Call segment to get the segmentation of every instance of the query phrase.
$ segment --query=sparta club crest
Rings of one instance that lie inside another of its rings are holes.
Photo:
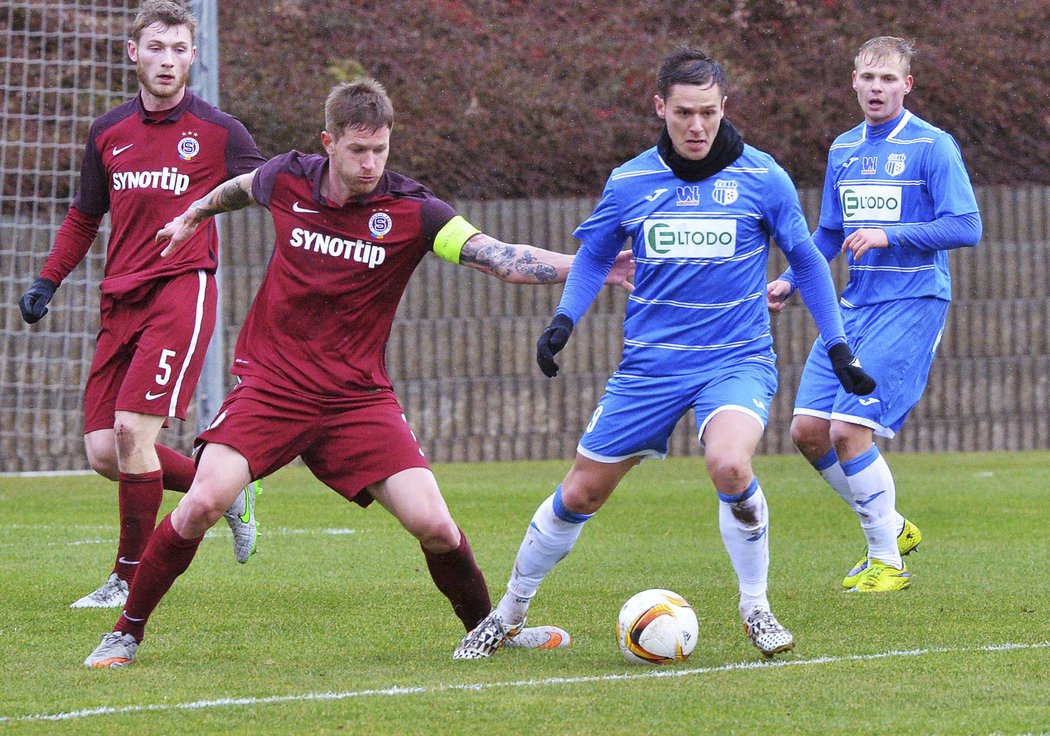
[[[368,224],[369,231],[376,239],[381,239],[391,231],[393,225],[391,216],[386,212],[378,211],[371,215]]]
[[[177,151],[180,158],[186,161],[192,160],[200,151],[200,145],[195,137],[191,135],[187,135],[181,139],[177,145]]]

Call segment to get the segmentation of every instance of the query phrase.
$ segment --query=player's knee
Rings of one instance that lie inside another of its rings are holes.
[[[708,472],[716,488],[721,489],[743,489],[750,483],[754,474],[749,456],[736,453],[724,453],[716,455],[706,455],[706,461]]]
[[[812,455],[827,444],[828,439],[826,428],[804,416],[795,416],[790,426],[790,435],[793,442],[800,451],[808,457]]]
[[[145,441],[140,428],[135,422],[119,418],[114,422],[114,437],[116,453],[116,457],[122,456],[126,457],[140,450]],[[152,438],[149,443],[152,447]]]
[[[869,428],[844,422],[831,422],[830,433],[830,439],[838,457],[843,461],[852,459],[868,451],[872,446],[874,439],[873,432]]]
[[[194,530],[207,530],[217,523],[229,506],[229,502],[223,502],[217,495],[199,490],[188,493],[179,503],[180,514],[183,524]]]
[[[431,553],[438,554],[449,552],[459,547],[462,535],[458,526],[451,517],[429,519],[410,530],[424,549]]]
[[[577,482],[562,482],[561,501],[566,510],[574,514],[591,515],[597,512],[611,494],[611,489],[590,484]]]
[[[112,481],[117,481],[119,477],[116,456],[114,452],[100,452],[88,446],[87,452],[87,456],[90,468],[98,474]]]

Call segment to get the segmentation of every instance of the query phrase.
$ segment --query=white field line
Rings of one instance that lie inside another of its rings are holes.
[[[388,688],[261,697],[226,698],[178,703],[132,705],[112,707],[105,706],[58,713],[0,716],[0,723],[19,722],[64,721],[103,715],[120,715],[132,713],[200,710],[217,708],[314,701],[339,701],[354,698],[423,695],[462,691],[475,692],[505,688],[528,688],[663,678],[680,678],[726,672],[791,667],[798,667],[932,655],[1031,650],[1050,648],[1050,640],[1036,643],[1005,643],[966,647],[936,647],[889,651],[880,653],[794,660],[772,660],[735,663],[713,667],[681,669],[655,669],[617,674],[480,683],[410,686],[393,686]]]
[[[277,536],[306,535],[328,535],[337,536],[357,534],[358,530],[347,528],[322,528],[318,529],[275,527],[266,526],[261,531],[259,535],[267,538]],[[45,542],[35,546],[51,547],[64,546],[101,545],[116,545],[119,540],[115,537],[95,538],[73,539]],[[229,538],[229,531],[222,524],[222,528],[214,528],[205,533],[205,539],[221,538],[225,540]],[[53,525],[34,527],[30,525],[0,525],[0,530],[11,529],[26,529],[53,530],[57,528]],[[26,543],[19,541],[0,541],[0,549],[7,547],[24,547]],[[111,527],[91,527],[102,529]]]

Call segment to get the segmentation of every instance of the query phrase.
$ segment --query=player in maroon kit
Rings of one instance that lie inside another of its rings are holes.
[[[466,538],[453,519],[391,386],[383,357],[395,312],[411,274],[428,252],[512,283],[554,283],[564,281],[574,257],[526,245],[506,244],[480,232],[426,188],[410,178],[385,170],[394,111],[383,87],[372,79],[335,86],[327,99],[321,139],[328,157],[291,152],[272,159],[259,169],[221,185],[156,234],[167,260],[180,257],[200,223],[217,213],[239,209],[256,202],[270,209],[277,238],[268,270],[239,336],[233,370],[241,379],[198,442],[203,447],[193,485],[176,509],[161,521],[148,545],[123,614],[84,664],[91,667],[116,667],[133,661],[148,618],[178,576],[187,569],[203,536],[246,483],[270,474],[299,456],[319,480],[362,507],[377,500],[420,542],[432,578],[468,632],[492,609],[487,586]],[[518,636],[519,646],[548,647],[568,644],[567,634],[552,627],[534,627],[532,635]],[[622,253],[606,281],[629,289],[633,266],[629,252]]]
[[[175,256],[162,260],[154,238],[157,219],[170,219],[222,182],[255,169],[265,161],[242,123],[193,95],[186,87],[195,53],[196,20],[183,6],[166,0],[147,0],[136,17],[126,48],[140,83],[139,95],[93,121],[82,162],[79,188],[40,275],[19,302],[23,318],[32,325],[42,318],[56,289],[86,255],[108,210],[112,227],[101,288],[101,326],[85,392],[85,445],[91,468],[119,484],[120,539],[113,573],[101,588],[73,603],[72,607],[121,607],[156,521],[164,488],[186,492],[194,476],[194,460],[156,442],[168,416],[185,420],[215,322],[218,236],[213,222],[200,229]],[[246,562],[255,546],[254,489],[247,489],[228,505],[236,559]]]

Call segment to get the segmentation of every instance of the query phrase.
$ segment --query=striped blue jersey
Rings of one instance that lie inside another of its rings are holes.
[[[718,369],[722,365],[748,360],[775,363],[766,304],[766,269],[770,237],[785,251],[812,242],[796,191],[787,173],[767,154],[745,144],[743,153],[732,165],[701,181],[690,183],[675,176],[653,147],[613,171],[594,213],[573,232],[582,241],[581,250],[590,249],[599,257],[608,258],[629,241],[636,261],[635,288],[628,300],[624,325],[624,350],[619,372],[626,374],[653,376],[679,375]]]
[[[868,251],[856,262],[850,253],[850,277],[841,299],[844,307],[869,305],[899,299],[920,297],[951,298],[951,281],[946,251],[921,249],[894,243],[893,228],[928,223],[940,217],[978,213],[977,202],[955,138],[904,110],[899,117],[875,127],[863,123],[837,137],[830,149],[821,207],[820,226],[843,233],[844,238],[860,228],[883,228],[888,234],[892,246]]]

